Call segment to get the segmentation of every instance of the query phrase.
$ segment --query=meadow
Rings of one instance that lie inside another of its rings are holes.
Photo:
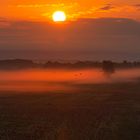
[[[136,71],[132,73],[132,70],[119,72],[111,76],[105,75],[106,78],[112,80],[107,81],[103,78],[97,82],[94,82],[98,79],[101,78],[101,74],[94,79],[94,75],[88,71],[88,75],[86,81],[84,76],[75,80],[76,73],[71,72],[66,73],[67,78],[62,79],[61,83],[59,80],[59,76],[57,77],[57,81],[52,80],[49,84],[46,79],[46,83],[43,77],[38,81],[34,79],[37,83],[34,85],[27,87],[27,80],[26,76],[15,79],[11,76],[11,80],[6,79],[6,77],[1,80],[0,97],[0,140],[139,140],[140,138],[140,89],[139,70],[133,70]],[[19,79],[24,81],[20,83],[24,86],[17,88],[14,87],[18,87]],[[35,88],[38,84],[38,82],[44,82],[39,87]],[[83,75],[86,74],[87,71],[84,70]],[[62,86],[55,86],[59,83]],[[128,76],[124,76],[128,71]],[[43,86],[44,90],[39,90]],[[11,84],[13,83],[13,86],[7,86]],[[123,76],[125,77],[121,78],[121,73]],[[10,78],[10,73],[8,74],[9,78]],[[2,76],[5,73],[1,73]],[[71,75],[75,75],[74,77]]]

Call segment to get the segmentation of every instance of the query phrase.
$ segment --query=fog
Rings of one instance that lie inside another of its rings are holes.
[[[3,91],[26,91],[24,92],[31,91],[36,92],[40,91],[57,92],[67,91],[82,90],[83,88],[82,84],[83,85],[106,84],[128,82],[136,82],[140,77],[140,69],[136,68],[138,69],[123,69],[117,70],[113,72],[106,72],[101,69],[73,69],[69,70],[65,69],[33,69],[27,70],[7,71],[0,71],[0,90]]]

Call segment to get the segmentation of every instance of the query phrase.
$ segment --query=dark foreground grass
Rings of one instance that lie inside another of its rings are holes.
[[[140,83],[138,82],[136,83],[129,83],[111,84],[89,85],[76,85],[79,87],[79,91],[68,93],[59,92],[47,93],[28,93],[0,92],[0,140],[140,140]]]

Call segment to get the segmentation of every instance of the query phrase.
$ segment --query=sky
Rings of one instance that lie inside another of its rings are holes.
[[[46,20],[50,19],[53,12],[57,10],[63,10],[67,13],[69,20],[72,20],[78,18],[90,18],[109,17],[113,17],[130,18],[139,19],[140,21],[140,1],[138,0],[88,0],[41,0],[1,0],[0,3],[0,17],[4,17],[9,18],[15,20],[15,19],[34,20]]]
[[[4,1],[0,1],[0,59],[22,58],[27,59],[72,60],[98,60],[109,59],[117,61],[118,60],[135,60],[139,61],[140,43],[140,4],[139,0],[97,0],[99,1],[93,0],[47,0],[6,0]],[[65,12],[67,16],[67,21],[63,23],[59,24],[52,22],[52,13],[58,10],[61,10]]]

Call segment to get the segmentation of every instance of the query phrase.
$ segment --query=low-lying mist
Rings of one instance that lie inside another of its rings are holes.
[[[101,69],[96,69],[92,68],[90,69],[70,69],[72,70],[64,69],[37,69],[8,71],[4,70],[5,71],[0,71],[0,90],[3,91],[34,91],[32,92],[45,91],[53,92],[62,91],[69,91],[78,90],[79,87],[81,91],[83,89],[82,85],[106,84],[107,84],[123,82],[133,82],[140,78],[140,69],[136,68],[130,69],[120,69],[113,71],[105,71]]]

